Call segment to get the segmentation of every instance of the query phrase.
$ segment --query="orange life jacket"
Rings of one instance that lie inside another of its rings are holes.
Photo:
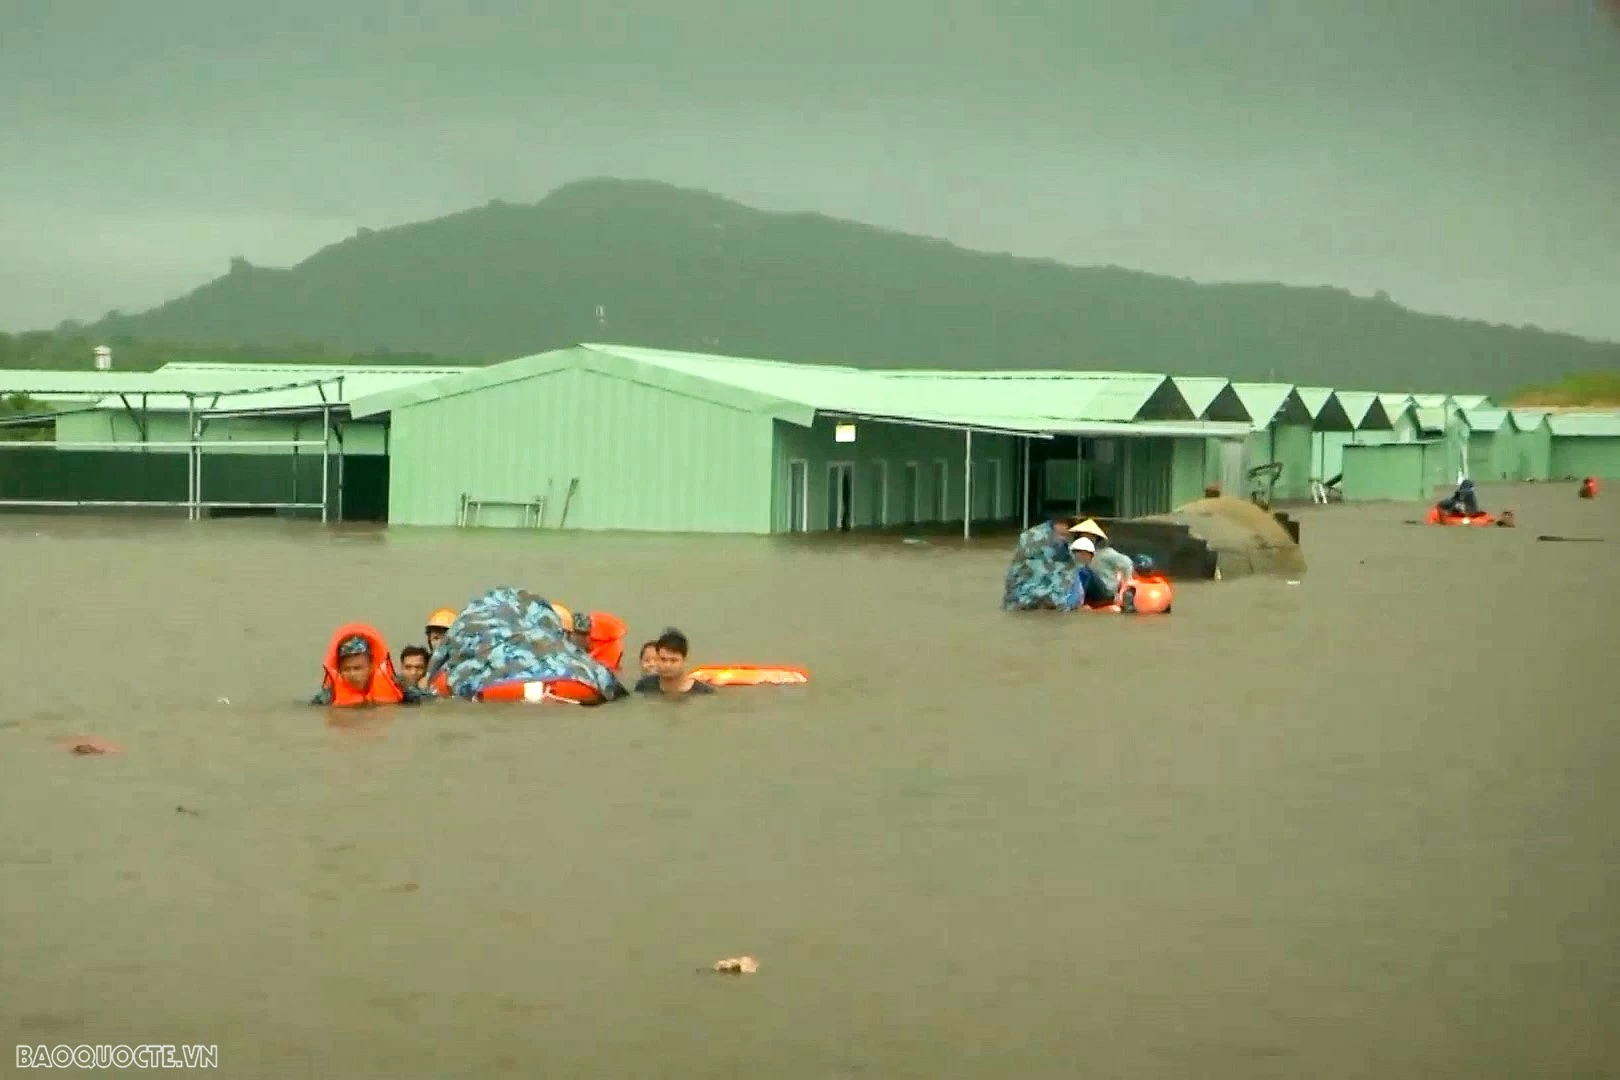
[[[610,613],[594,611],[589,613],[590,627],[587,644],[587,651],[591,657],[615,673],[620,671],[628,628],[622,620]]]
[[[324,685],[331,693],[333,707],[398,704],[404,701],[404,693],[398,684],[390,650],[378,631],[366,624],[350,624],[339,628],[332,637],[326,651],[324,662]],[[355,635],[365,639],[370,649],[373,667],[370,685],[363,691],[357,690],[338,675],[338,649],[343,641]]]

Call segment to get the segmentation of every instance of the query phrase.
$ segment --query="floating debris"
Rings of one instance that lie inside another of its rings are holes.
[[[749,955],[719,960],[711,967],[715,973],[730,974],[753,974],[757,972],[759,965],[757,960]]]
[[[91,736],[71,736],[56,740],[57,744],[72,753],[80,756],[113,755],[122,754],[121,748],[105,740]]]

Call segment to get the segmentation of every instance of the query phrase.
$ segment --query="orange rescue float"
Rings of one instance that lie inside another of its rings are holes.
[[[803,685],[809,683],[809,672],[803,668],[793,666],[732,664],[728,665],[703,665],[691,669],[688,674],[696,681],[717,687],[772,685]]]
[[[371,626],[357,623],[340,627],[331,638],[323,660],[324,686],[332,693],[331,707],[350,707],[398,704],[404,701],[404,694],[398,683],[390,651],[382,636]],[[371,680],[365,691],[357,690],[338,675],[338,650],[343,641],[356,635],[367,641],[373,663]]]
[[[485,703],[497,703],[514,702],[536,704],[549,702],[588,705],[600,704],[605,699],[595,687],[583,682],[568,679],[540,680],[515,679],[492,684],[474,694],[472,700]],[[430,683],[432,691],[439,697],[451,697],[446,671],[441,670]]]
[[[1173,584],[1163,573],[1138,574],[1124,584],[1115,600],[1107,604],[1085,605],[1080,610],[1102,613],[1128,613],[1145,615],[1168,614],[1172,610],[1174,595]],[[1126,604],[1128,592],[1130,605]]]
[[[1454,526],[1482,526],[1495,524],[1495,518],[1488,513],[1482,512],[1476,515],[1454,514],[1443,511],[1437,506],[1431,506],[1425,519],[1425,523],[1429,525]]]

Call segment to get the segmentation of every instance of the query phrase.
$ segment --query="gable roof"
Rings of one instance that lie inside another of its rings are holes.
[[[1229,422],[1252,423],[1252,418],[1242,398],[1236,391],[1231,381],[1223,377],[1195,376],[1171,376],[1172,381],[1195,416],[1200,419]]]
[[[1506,409],[1486,408],[1464,408],[1459,411],[1463,421],[1470,432],[1486,433],[1499,431],[1508,420],[1509,415]]]
[[[1390,430],[1393,426],[1392,419],[1386,411],[1377,394],[1363,391],[1335,390],[1335,395],[1339,400],[1349,421],[1355,430]]]
[[[1348,432],[1355,430],[1355,426],[1335,392],[1331,389],[1316,387],[1296,387],[1296,391],[1312,416],[1312,426],[1317,431]]]
[[[1314,417],[1292,384],[1270,383],[1233,382],[1232,387],[1250,415],[1253,429],[1262,430],[1275,423],[1309,425]]]

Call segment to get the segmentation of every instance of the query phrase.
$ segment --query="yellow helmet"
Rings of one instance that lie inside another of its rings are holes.
[[[435,611],[429,616],[425,625],[429,629],[449,629],[456,621],[457,613],[451,609],[443,608]]]
[[[560,621],[565,631],[572,631],[573,625],[573,615],[570,609],[559,603],[551,601],[550,606]]]

